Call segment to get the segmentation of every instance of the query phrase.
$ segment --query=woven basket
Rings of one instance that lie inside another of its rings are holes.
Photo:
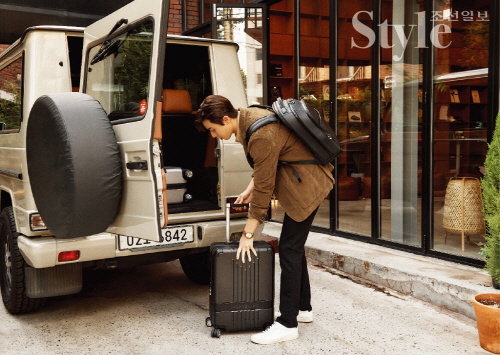
[[[475,178],[464,178],[452,178],[448,183],[445,196],[443,216],[443,226],[446,232],[451,233],[457,233],[462,234],[462,251],[464,248],[464,235],[480,235],[485,233],[485,226],[482,201],[482,193],[479,179]]]

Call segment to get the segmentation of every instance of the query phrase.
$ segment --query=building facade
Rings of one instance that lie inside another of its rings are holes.
[[[196,14],[201,22],[194,28],[186,27],[185,34],[232,40],[240,43],[240,61],[245,74],[249,103],[271,103],[277,96],[302,98],[319,110],[336,131],[344,150],[335,163],[336,188],[328,200],[324,201],[314,223],[317,230],[390,247],[478,266],[483,265],[480,251],[483,241],[484,227],[478,183],[484,172],[484,160],[499,108],[499,3],[493,0],[376,0],[370,1],[350,0],[213,1],[199,1]],[[280,221],[283,214],[278,201],[273,201],[273,219]]]

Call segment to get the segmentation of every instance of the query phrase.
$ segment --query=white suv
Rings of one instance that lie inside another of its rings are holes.
[[[79,292],[82,286],[82,267],[114,267],[129,263],[134,265],[180,259],[186,275],[194,281],[207,283],[209,279],[208,248],[212,243],[225,240],[224,203],[242,192],[252,177],[239,143],[215,141],[205,133],[198,132],[193,125],[194,111],[205,95],[222,94],[239,107],[247,106],[235,44],[214,40],[166,35],[168,0],[137,0],[86,28],[42,26],[28,29],[19,40],[0,55],[0,202],[1,206],[0,259],[0,279],[3,301],[8,311],[14,314],[32,311],[40,306],[45,298]],[[235,212],[230,232],[236,236],[243,230],[245,213]]]

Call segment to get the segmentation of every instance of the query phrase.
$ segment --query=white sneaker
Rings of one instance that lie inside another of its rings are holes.
[[[255,334],[251,336],[251,341],[255,343],[260,344],[266,345],[296,339],[298,338],[298,328],[288,328],[277,322],[275,322],[264,331],[260,333]]]
[[[309,323],[313,321],[313,311],[299,311],[297,318],[297,322],[305,323]],[[281,314],[278,310],[276,313],[275,311],[275,319],[281,316]]]

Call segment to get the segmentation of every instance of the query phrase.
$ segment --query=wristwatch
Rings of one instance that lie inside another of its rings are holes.
[[[248,232],[243,231],[243,235],[248,239],[254,238],[253,237],[254,233]]]

